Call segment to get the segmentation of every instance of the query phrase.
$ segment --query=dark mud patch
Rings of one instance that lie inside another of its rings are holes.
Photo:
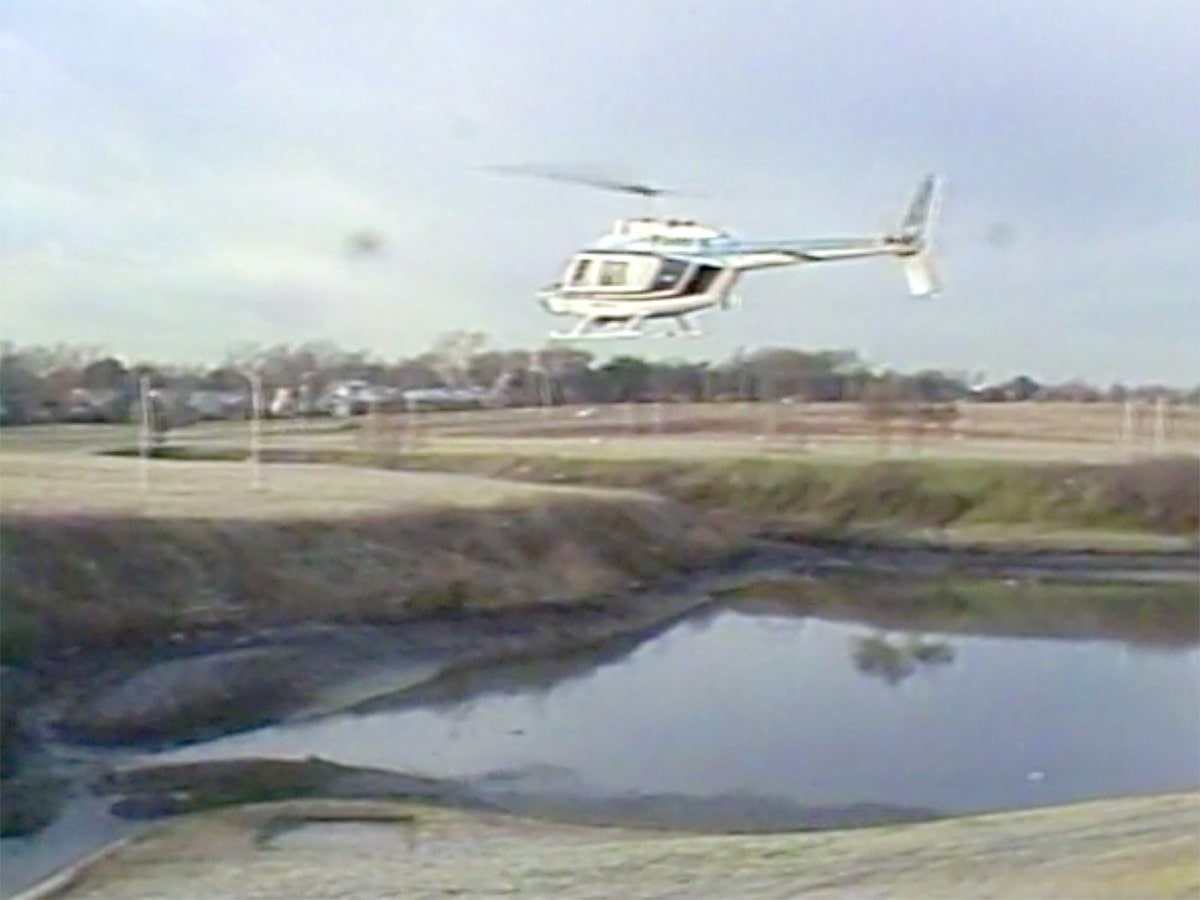
[[[841,806],[808,806],[786,798],[745,794],[726,794],[706,797],[681,794],[644,794],[621,797],[553,796],[495,792],[486,795],[488,802],[508,812],[572,824],[649,828],[676,831],[720,834],[828,830],[930,821],[945,817],[934,809],[877,803],[860,803]]]
[[[26,757],[34,744],[24,713],[35,700],[37,692],[37,680],[31,674],[10,666],[0,666],[0,779],[9,779],[21,773]]]
[[[341,765],[314,757],[302,760],[256,758],[148,766],[108,772],[91,785],[97,795],[115,797],[110,812],[125,819],[153,819],[227,806],[301,799],[386,800],[409,800],[472,807],[484,805],[466,789],[449,781],[413,776],[387,770]]]
[[[313,698],[318,678],[296,650],[284,648],[238,650],[157,664],[110,687],[83,694],[67,711],[60,723],[61,734],[69,740],[97,744],[158,744],[200,740],[269,723]]]
[[[707,797],[676,794],[645,794],[611,797],[586,795],[546,788],[523,790],[497,788],[488,777],[463,781],[414,776],[389,770],[341,765],[316,757],[303,760],[256,758],[150,766],[107,773],[91,787],[96,794],[114,798],[110,812],[123,819],[149,820],[221,807],[305,799],[410,801],[468,809],[490,810],[578,824],[615,825],[700,832],[742,833],[843,828],[933,820],[941,816],[932,809],[863,802],[841,806],[809,806],[784,798],[731,793]]]
[[[6,838],[24,836],[36,833],[50,824],[59,814],[65,802],[68,784],[66,780],[47,773],[31,773],[0,780],[0,837]]]

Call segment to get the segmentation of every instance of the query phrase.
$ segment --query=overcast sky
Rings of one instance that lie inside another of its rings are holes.
[[[9,0],[0,7],[3,337],[23,343],[87,342],[133,357],[216,360],[235,342],[325,339],[393,357],[420,351],[444,330],[466,327],[489,331],[500,346],[533,347],[562,324],[536,307],[531,292],[556,278],[569,253],[642,204],[589,189],[480,173],[483,163],[545,162],[648,179],[705,195],[663,206],[757,238],[874,232],[897,219],[922,173],[940,172],[947,186],[937,236],[947,290],[935,301],[910,299],[896,264],[881,260],[753,273],[741,288],[743,307],[701,317],[710,337],[601,347],[664,355],[724,355],[741,346],[855,347],[878,363],[1063,377],[1200,382],[1200,5],[1194,2],[808,3],[797,0],[344,0],[104,0]],[[366,258],[346,253],[347,238],[363,228],[383,235],[383,252]],[[1011,242],[985,239],[1007,229]]]

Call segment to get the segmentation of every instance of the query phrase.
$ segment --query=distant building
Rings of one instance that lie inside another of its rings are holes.
[[[189,393],[185,399],[185,405],[199,420],[233,420],[246,418],[249,413],[249,400],[246,392],[238,390],[196,390]]]

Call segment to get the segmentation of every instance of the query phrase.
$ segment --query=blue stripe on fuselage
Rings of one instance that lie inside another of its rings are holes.
[[[623,251],[650,253],[655,255],[685,257],[704,259],[734,255],[778,252],[783,253],[827,252],[842,250],[862,249],[882,244],[878,239],[866,238],[826,238],[772,241],[741,241],[715,238],[687,242],[666,240],[654,241],[636,239],[621,243],[609,243],[594,249],[598,251],[619,252]]]

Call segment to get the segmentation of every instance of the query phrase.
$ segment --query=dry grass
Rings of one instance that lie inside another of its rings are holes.
[[[97,647],[161,642],[175,633],[215,628],[248,629],[295,621],[387,622],[422,615],[576,600],[599,593],[623,591],[630,580],[645,579],[729,552],[744,538],[670,502],[644,496],[543,488],[433,475],[420,495],[425,476],[334,467],[272,467],[268,480],[297,477],[292,491],[255,496],[252,510],[237,503],[227,485],[239,465],[162,463],[163,472],[193,473],[201,487],[154,499],[152,515],[130,515],[118,486],[89,488],[110,462],[128,468],[128,460],[85,460],[62,461],[58,496],[74,494],[73,507],[24,489],[24,507],[6,500],[0,532],[4,577],[0,614],[0,652],[7,663],[29,660],[74,646]]]
[[[466,475],[418,474],[329,465],[275,465],[262,468],[257,488],[250,464],[150,460],[143,471],[140,461],[114,457],[0,452],[0,513],[6,516],[17,514],[77,515],[145,515],[157,518],[234,518],[243,519],[350,518],[408,511],[454,508],[482,509],[505,505],[599,498],[600,491],[505,482]],[[611,495],[614,500],[649,501],[648,496]]]
[[[18,664],[70,648],[156,643],[174,634],[214,628],[248,629],[295,621],[384,622],[461,610],[561,602],[625,590],[630,583],[710,560],[742,545],[746,536],[660,498],[636,492],[523,484],[467,475],[409,473],[332,465],[267,465],[262,468],[262,488],[254,491],[248,464],[151,460],[147,492],[140,490],[140,461],[68,451],[52,453],[13,452],[8,446],[0,458],[0,552],[5,566],[0,615],[0,656]]]

